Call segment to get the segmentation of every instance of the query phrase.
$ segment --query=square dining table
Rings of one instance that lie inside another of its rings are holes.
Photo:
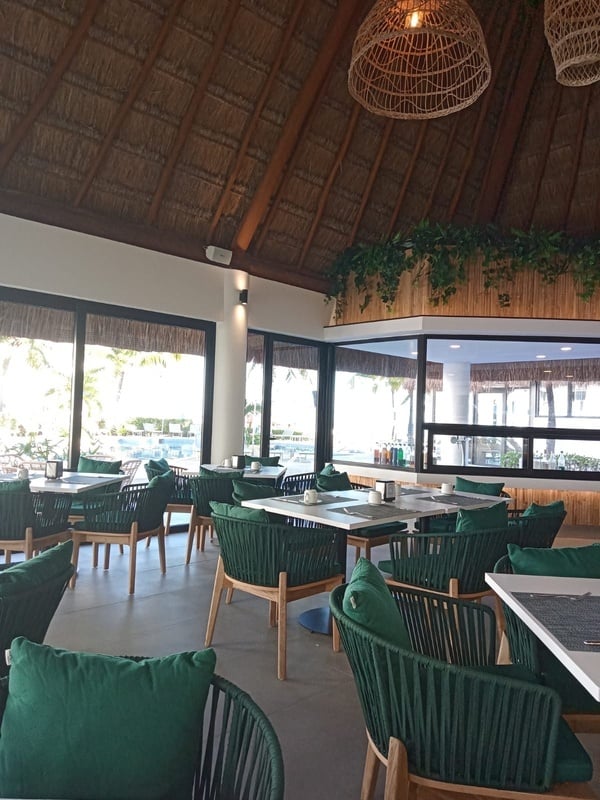
[[[274,483],[285,473],[286,469],[284,466],[261,466],[261,470],[253,470],[249,467],[243,468],[243,478],[255,481],[262,481]],[[223,467],[222,465],[210,464],[202,464],[201,466],[205,469],[213,471],[218,475],[225,475],[233,471],[238,471],[231,467]]]
[[[47,479],[44,477],[37,477],[30,480],[30,488],[32,492],[48,492],[66,494],[81,494],[89,490],[114,484],[120,484],[125,476],[121,474],[87,473],[78,472],[64,473],[60,479]]]
[[[313,504],[304,503],[303,494],[241,501],[243,506],[264,510],[270,513],[295,518],[336,528],[348,532],[390,523],[424,518],[442,513],[453,513],[462,508],[474,509],[485,508],[500,502],[509,502],[510,498],[462,492],[443,494],[440,490],[415,485],[409,488],[398,487],[395,500],[372,505],[367,502],[369,489],[358,489],[334,491],[319,493],[317,503]],[[329,609],[325,607],[304,612],[299,618],[300,623],[311,631],[326,634],[331,632]],[[340,561],[344,577],[346,574],[346,543],[344,535],[340,552]]]
[[[514,574],[486,573],[485,580],[498,596],[548,648],[596,700],[600,702],[600,579],[525,575]]]

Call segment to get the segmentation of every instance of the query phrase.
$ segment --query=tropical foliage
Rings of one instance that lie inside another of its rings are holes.
[[[578,296],[589,301],[600,284],[600,238],[575,238],[565,233],[536,230],[503,232],[493,225],[467,227],[422,221],[407,233],[398,233],[385,242],[354,245],[340,254],[327,273],[331,283],[327,300],[337,300],[336,313],[338,317],[342,314],[349,294],[355,290],[362,297],[361,312],[368,306],[374,292],[389,309],[393,306],[402,273],[411,272],[415,283],[428,280],[430,302],[434,305],[447,302],[467,280],[467,266],[480,259],[485,288],[497,291],[499,307],[510,306],[509,286],[520,272],[533,271],[546,283],[554,283],[562,274],[572,274]]]

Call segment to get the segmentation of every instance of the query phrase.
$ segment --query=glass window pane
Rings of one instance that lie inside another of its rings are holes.
[[[166,458],[170,464],[198,470],[201,459],[205,369],[204,332],[200,330],[91,315],[88,318],[85,360],[81,452],[86,455],[125,460]],[[165,349],[169,343],[179,350]],[[145,476],[141,464],[138,476]]]
[[[406,467],[414,466],[414,420],[416,400],[417,340],[395,340],[357,345],[347,345],[336,348],[336,360],[333,458],[341,461],[384,464]]]
[[[244,454],[258,456],[261,452],[262,406],[264,371],[264,335],[249,333],[247,348],[245,407],[244,436],[245,441]]]

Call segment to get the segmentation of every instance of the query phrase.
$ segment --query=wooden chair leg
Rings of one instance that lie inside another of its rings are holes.
[[[166,530],[161,526],[158,531],[157,538],[158,536],[158,541],[159,559],[161,574],[166,574],[166,561],[165,540]]]
[[[355,546],[355,564],[357,563],[360,558],[361,554],[361,550],[360,546]]]
[[[25,545],[25,555],[24,553],[25,560],[30,560],[33,556],[33,528],[26,528]]]
[[[223,562],[221,556],[219,556],[213,589],[205,639],[205,647],[210,646],[213,637],[215,624],[222,591],[224,586],[225,578]]]
[[[104,570],[108,570],[110,565],[110,552],[111,546],[109,543],[105,543],[104,556]]]
[[[277,603],[273,601],[269,601],[269,626],[274,628],[277,624]]]
[[[98,559],[99,545],[97,542],[93,542],[92,547],[92,566],[97,569],[98,563]]]
[[[5,562],[6,564],[10,564],[12,559],[12,551],[8,550],[5,550]]]
[[[233,595],[233,587],[229,587],[227,590],[226,595],[226,601],[225,601],[227,605],[231,604]]]
[[[279,575],[279,585],[277,605],[278,619],[278,680],[285,680],[287,665],[286,661],[287,657],[286,651],[287,637],[287,573],[281,572]]]
[[[188,537],[186,551],[186,555],[185,564],[189,566],[191,559],[191,554],[194,541],[195,527],[188,530]]]
[[[164,527],[165,531],[165,535],[167,535],[170,533],[171,511],[167,510],[166,513],[166,519]]]
[[[362,783],[361,787],[360,800],[373,800],[375,790],[379,771],[380,762],[369,740],[367,747]]]
[[[72,563],[74,567],[74,571],[69,583],[70,588],[74,590],[76,582],[78,566],[78,562],[80,543],[79,539],[76,535],[72,537],[73,542]]]
[[[384,800],[409,800],[409,782],[408,763],[406,749],[403,743],[398,739],[391,737],[389,742],[388,761],[384,794]]]
[[[332,647],[334,652],[340,652],[340,641],[339,630],[337,624],[335,620],[332,615]]]
[[[371,559],[371,543],[367,540],[365,543],[365,558],[370,561]]]
[[[129,545],[130,549],[129,568],[129,595],[134,594],[135,588],[136,569],[137,549],[137,530],[130,535],[130,540]]]

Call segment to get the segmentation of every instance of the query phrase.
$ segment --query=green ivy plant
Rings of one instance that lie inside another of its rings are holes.
[[[481,261],[485,288],[497,290],[499,306],[504,307],[511,305],[508,288],[518,274],[529,270],[538,274],[543,282],[551,284],[562,274],[570,273],[578,289],[578,296],[589,302],[600,285],[600,237],[574,238],[565,233],[531,229],[527,231],[515,230],[505,233],[494,225],[463,227],[452,224],[434,223],[424,220],[405,233],[398,233],[386,241],[373,244],[357,244],[341,253],[326,274],[331,283],[326,300],[337,300],[336,315],[341,317],[347,301],[348,293],[354,290],[362,295],[361,312],[369,305],[373,290],[389,310],[393,306],[402,273],[412,270],[415,284],[426,278],[430,288],[429,299],[434,306],[446,303],[467,280],[467,266],[479,257]]]

